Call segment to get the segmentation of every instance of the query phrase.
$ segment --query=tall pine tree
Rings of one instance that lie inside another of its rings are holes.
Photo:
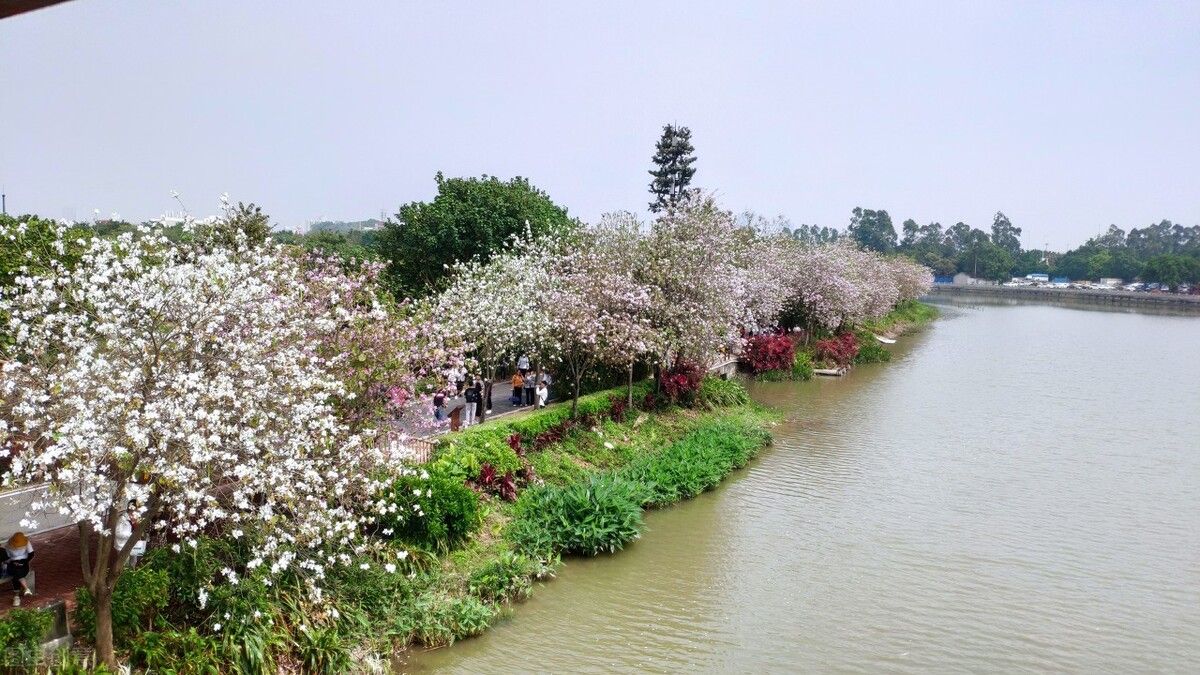
[[[666,209],[678,201],[691,181],[696,169],[692,166],[696,160],[693,154],[694,148],[690,140],[691,134],[690,128],[668,124],[664,126],[662,135],[656,145],[656,150],[652,160],[655,167],[648,172],[653,178],[649,189],[654,198],[649,207],[652,212],[658,212]]]

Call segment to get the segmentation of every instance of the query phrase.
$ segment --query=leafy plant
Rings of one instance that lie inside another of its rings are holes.
[[[510,551],[505,551],[497,558],[487,563],[471,575],[468,584],[469,592],[486,602],[495,603],[527,597],[532,589],[532,578],[539,567],[535,558]]]
[[[168,630],[159,632],[143,632],[131,641],[129,650],[131,662],[149,672],[173,673],[179,675],[216,675],[221,672],[222,659],[220,646],[216,639],[199,634],[192,626],[185,631]]]
[[[7,666],[25,667],[34,665],[40,657],[41,644],[54,622],[53,615],[45,611],[34,609],[23,609],[17,608],[9,611],[0,621],[0,651]]]
[[[500,474],[510,471],[518,471],[522,466],[521,458],[505,437],[494,434],[466,436],[439,449],[429,467],[430,474],[439,474],[463,482],[476,479],[485,464],[489,464]]]
[[[166,570],[143,566],[125,572],[119,579],[113,594],[112,609],[114,643],[121,645],[138,633],[152,628],[156,618],[169,604],[172,581]],[[76,590],[75,618],[81,628],[81,634],[89,640],[94,640],[96,623],[94,599],[87,587]]]
[[[770,333],[753,336],[747,340],[741,356],[755,373],[779,370],[787,370],[793,362],[795,351],[795,344],[789,334],[779,333]]]
[[[724,380],[714,377],[705,377],[701,382],[697,396],[697,404],[701,407],[712,409],[742,405],[749,403],[749,394],[741,384],[732,380]]]
[[[859,336],[859,349],[853,360],[854,364],[878,363],[891,361],[891,352],[887,350],[884,346],[869,333],[865,333]]]
[[[304,673],[340,673],[350,670],[351,658],[349,650],[335,626],[318,626],[303,624],[292,633],[293,646]]]
[[[824,362],[829,362],[842,367],[850,365],[853,361],[859,350],[858,340],[853,333],[847,332],[835,337],[819,341],[815,344],[815,354],[818,360]]]
[[[798,351],[794,358],[791,370],[792,379],[800,381],[806,381],[812,378],[814,374],[814,368],[811,353],[806,351]]]
[[[690,361],[678,360],[663,375],[662,388],[665,395],[670,402],[686,405],[691,403],[704,375],[704,369],[698,364]]]
[[[612,475],[593,474],[587,480],[563,486],[546,485],[526,490],[517,503],[515,518],[510,522],[507,534],[520,551],[535,555],[558,552],[594,555],[604,552],[613,552],[639,537],[643,523],[641,505],[646,495],[638,484]]]
[[[626,467],[620,475],[643,486],[646,505],[662,506],[692,497],[717,485],[731,471],[742,466],[769,442],[769,435],[761,427],[735,419],[713,421],[700,426],[659,453],[642,456]]]
[[[482,524],[482,516],[478,495],[463,483],[455,478],[431,471],[428,480],[414,475],[403,476],[395,480],[382,498],[396,505],[396,509],[381,518],[381,526],[400,538],[435,549],[446,550],[463,541]]]

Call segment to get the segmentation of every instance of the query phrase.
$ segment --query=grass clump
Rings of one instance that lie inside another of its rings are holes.
[[[748,392],[741,384],[733,380],[725,380],[709,376],[702,380],[697,396],[697,402],[699,406],[710,410],[720,408],[746,405],[750,400]]]
[[[644,504],[651,506],[664,506],[692,497],[714,487],[732,471],[745,465],[769,440],[769,435],[760,425],[748,419],[733,417],[722,417],[704,423],[659,453],[645,455],[634,461],[621,472],[622,476],[642,486],[645,494]]]
[[[643,524],[642,505],[646,496],[641,484],[610,474],[593,474],[588,479],[563,486],[545,485],[527,490],[517,502],[515,516],[505,534],[518,550],[533,555],[560,553],[577,554],[592,556],[607,552],[614,552],[640,537]]]
[[[891,352],[884,347],[869,331],[863,331],[858,334],[859,346],[858,351],[853,360],[854,364],[858,365],[872,363],[881,363],[891,361]]]

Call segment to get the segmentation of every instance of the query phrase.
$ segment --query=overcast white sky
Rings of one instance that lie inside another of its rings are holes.
[[[177,189],[195,214],[214,212],[219,193],[259,203],[284,227],[319,219],[362,219],[433,194],[433,173],[525,175],[586,221],[615,209],[646,209],[649,158],[663,122],[690,125],[698,153],[696,184],[717,190],[727,207],[844,228],[853,206],[888,209],[894,218],[988,227],[998,208],[1024,229],[1026,247],[1070,248],[1110,223],[1136,227],[1167,218],[1190,225],[1200,220],[1200,2],[907,3],[695,2],[316,2],[78,0],[0,22],[0,181],[12,212],[88,219],[93,208],[139,220],[178,208],[169,194]]]

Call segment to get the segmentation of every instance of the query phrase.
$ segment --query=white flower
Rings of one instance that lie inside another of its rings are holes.
[[[395,564],[389,562],[385,564],[384,568],[385,568],[386,572],[390,573],[394,573],[397,569]]]

